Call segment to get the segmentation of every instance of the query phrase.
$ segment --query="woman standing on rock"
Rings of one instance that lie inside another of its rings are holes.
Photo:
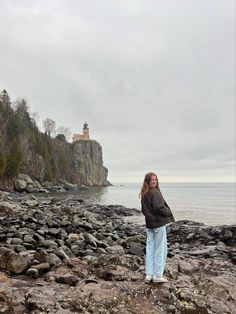
[[[164,271],[166,262],[167,254],[167,244],[166,225],[172,222],[174,222],[174,218],[170,208],[165,201],[160,190],[157,175],[151,172],[146,174],[144,180],[143,185],[140,192],[142,211],[145,217],[147,238],[146,247],[146,275],[145,282],[149,284],[152,280],[155,283],[162,283],[168,281],[163,276]]]

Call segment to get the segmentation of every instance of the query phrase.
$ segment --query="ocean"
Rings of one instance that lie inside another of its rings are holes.
[[[236,183],[162,183],[160,187],[164,197],[174,214],[176,220],[180,220],[184,219],[198,221],[210,225],[236,224]],[[140,200],[138,196],[141,188],[141,184],[129,183],[124,184],[119,184],[107,187],[92,187],[87,190],[81,190],[77,193],[80,198],[93,203],[108,205],[122,205],[128,208],[136,208],[140,210]],[[144,216],[131,217],[133,222],[140,224],[144,223]]]

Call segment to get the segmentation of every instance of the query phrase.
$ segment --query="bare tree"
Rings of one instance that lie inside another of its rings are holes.
[[[57,128],[57,132],[56,130],[57,135],[61,134],[64,135],[67,141],[70,141],[71,137],[71,132],[69,128],[68,127],[60,126]]]
[[[35,125],[37,125],[39,121],[39,113],[37,112],[30,112],[30,116],[32,120],[33,120]]]
[[[56,130],[56,122],[53,120],[49,118],[46,118],[43,122],[43,126],[46,133],[50,136],[55,134]]]

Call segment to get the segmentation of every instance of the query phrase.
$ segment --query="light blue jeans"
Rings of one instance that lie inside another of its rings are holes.
[[[146,249],[146,275],[148,275],[153,276],[153,275],[162,277],[164,272],[166,262],[167,254],[167,243],[166,226],[162,226],[162,227],[154,229],[146,229],[147,238]]]

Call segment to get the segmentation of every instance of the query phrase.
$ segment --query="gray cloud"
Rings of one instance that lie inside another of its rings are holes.
[[[7,89],[12,98],[25,97],[28,101],[31,110],[38,112],[42,120],[49,116],[59,125],[69,126],[73,133],[80,133],[85,120],[89,123],[91,137],[97,139],[103,147],[105,165],[109,168],[110,180],[139,180],[147,170],[157,171],[163,180],[235,180],[235,1],[208,0],[150,1],[137,0],[115,1],[82,1],[68,0],[32,1],[2,0],[1,4],[0,21],[1,52],[0,65],[1,72],[0,87]]]

